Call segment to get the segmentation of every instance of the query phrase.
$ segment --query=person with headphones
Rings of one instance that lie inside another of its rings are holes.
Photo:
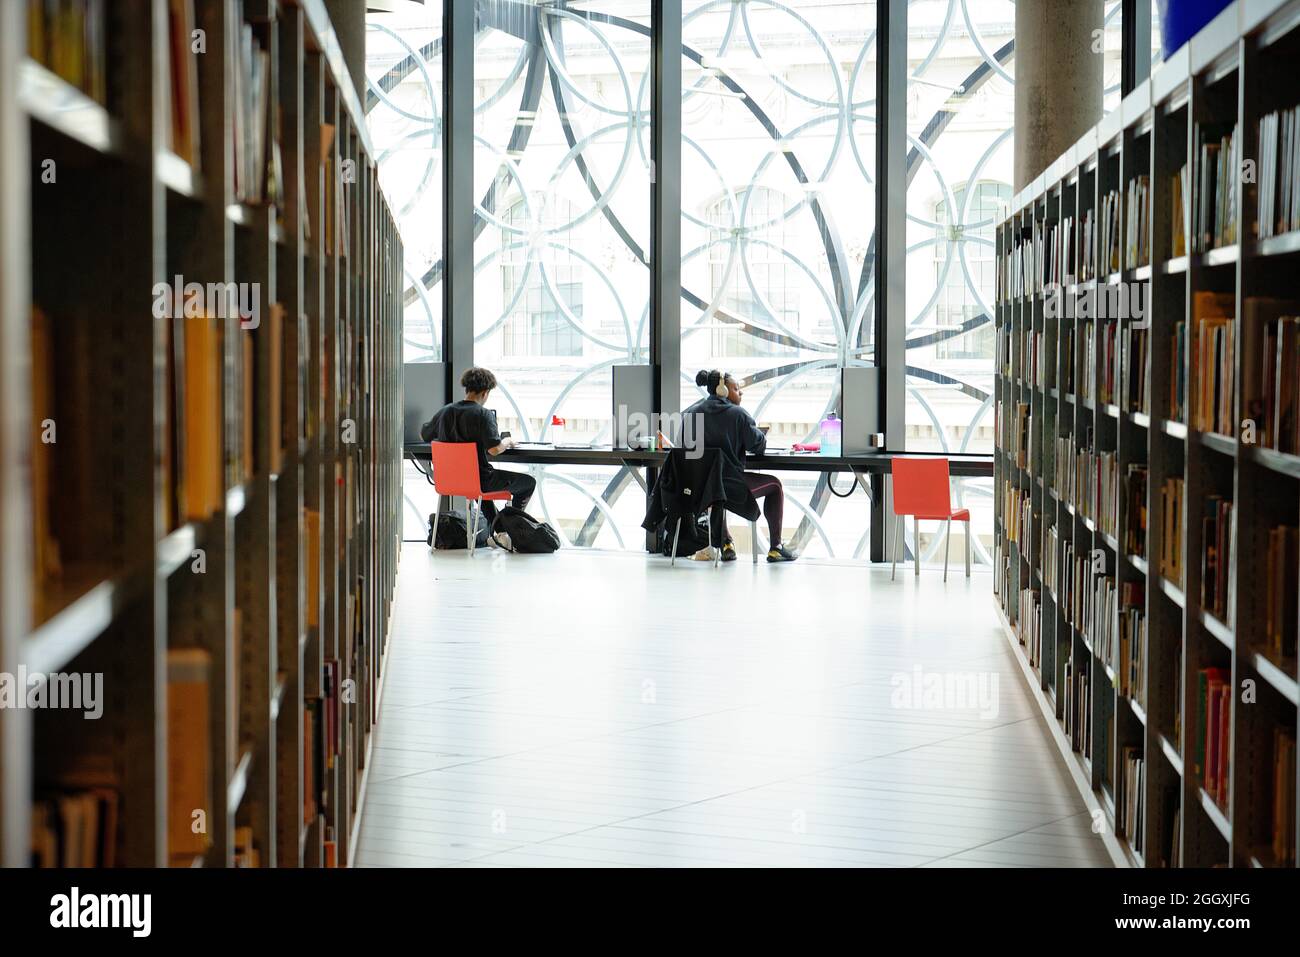
[[[782,543],[784,491],[780,480],[774,476],[745,471],[744,459],[747,454],[762,454],[766,446],[766,437],[749,412],[741,407],[743,394],[735,378],[729,373],[714,369],[698,371],[695,384],[706,389],[709,395],[687,408],[685,415],[699,415],[703,424],[703,447],[718,449],[721,454],[724,486],[731,501],[745,502],[751,495],[762,502],[763,514],[768,523],[770,545],[767,555],[768,563],[795,561],[797,556]],[[719,506],[710,516],[710,526],[720,538],[723,562],[736,561],[736,550],[726,525],[725,510]]]

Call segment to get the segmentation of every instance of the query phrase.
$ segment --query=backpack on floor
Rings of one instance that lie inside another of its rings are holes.
[[[530,554],[552,554],[561,547],[560,537],[550,525],[534,518],[524,511],[512,505],[508,505],[499,510],[491,530],[492,536],[499,546],[509,551]]]
[[[690,557],[700,550],[709,546],[709,536],[706,524],[700,519],[692,519],[689,515],[682,518],[676,553],[677,557]],[[672,557],[674,533],[676,529],[676,519],[664,521],[659,527],[660,545],[660,553],[666,557]]]
[[[449,511],[439,516],[436,538],[433,530],[434,513],[429,516],[427,543],[438,550],[468,549],[468,528],[465,518]],[[488,524],[485,520],[480,520],[475,544],[476,548],[488,546]]]

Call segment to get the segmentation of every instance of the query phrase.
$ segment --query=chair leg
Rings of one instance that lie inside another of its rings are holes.
[[[474,556],[477,527],[477,511],[474,502],[467,499],[466,503],[467,507],[467,543],[467,553],[470,558]]]
[[[965,534],[965,574],[968,579],[971,575],[971,554],[972,544],[971,540],[972,534],[972,524],[967,520]]]
[[[442,511],[444,496],[437,493],[437,503],[433,523],[431,551],[436,549],[436,537]]]
[[[757,535],[757,522],[751,522],[752,564],[757,565],[758,563],[759,547]]]
[[[894,528],[894,547],[891,559],[891,581],[895,580],[896,566],[901,556],[902,550],[904,526],[904,517],[900,515],[895,517]]]
[[[920,570],[919,557],[920,546],[919,523],[919,517],[914,517],[914,576],[919,577]]]
[[[951,518],[946,522],[945,541],[945,552],[943,580],[946,584],[948,570],[951,532]]]
[[[672,543],[670,565],[675,566],[676,552],[680,534],[682,518],[679,516],[676,525]]]

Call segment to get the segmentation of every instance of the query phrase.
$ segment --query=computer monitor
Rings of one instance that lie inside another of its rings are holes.
[[[649,365],[617,365],[612,367],[613,428],[612,442],[614,447],[625,449],[639,447],[640,440],[655,433],[655,419],[653,415],[654,393],[653,367]]]
[[[840,412],[842,435],[842,452],[846,455],[860,455],[879,451],[883,445],[883,436],[880,432],[879,396],[880,370],[876,366],[848,367],[841,370]]]
[[[404,443],[411,444],[421,442],[420,429],[446,401],[447,365],[442,362],[425,363],[405,363],[403,370],[403,421]]]

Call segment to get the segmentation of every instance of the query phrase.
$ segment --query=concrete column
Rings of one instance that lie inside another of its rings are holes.
[[[1101,119],[1103,99],[1103,0],[1022,0],[1015,5],[1015,191],[1020,191]]]
[[[366,86],[365,75],[365,33],[367,4],[358,0],[325,0],[325,5],[351,75],[359,101],[364,103]]]

